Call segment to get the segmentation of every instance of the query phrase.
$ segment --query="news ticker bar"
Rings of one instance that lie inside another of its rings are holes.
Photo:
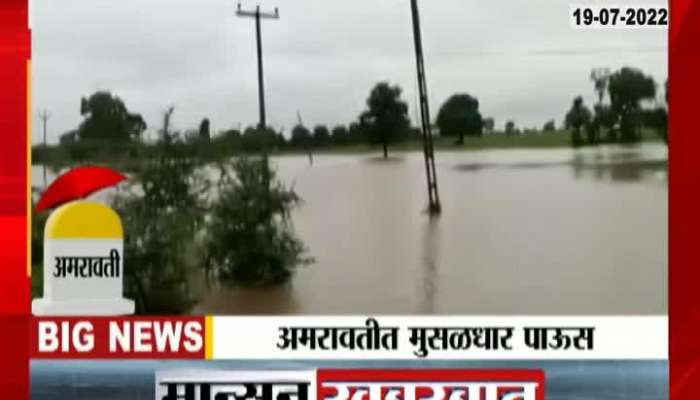
[[[247,317],[206,316],[202,317],[65,317],[34,318],[32,325],[32,358],[39,359],[367,359],[575,359],[668,359],[668,319],[664,316],[513,317],[501,316],[457,317],[346,316],[308,317]]]

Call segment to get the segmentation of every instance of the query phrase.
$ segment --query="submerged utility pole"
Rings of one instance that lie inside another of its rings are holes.
[[[431,214],[438,214],[441,212],[434,158],[433,137],[432,135],[425,74],[419,13],[417,0],[411,0],[412,15],[417,68],[417,75],[419,94],[419,101],[424,154],[429,201],[428,212]]]
[[[46,110],[39,112],[39,116],[42,121],[43,125],[43,143],[44,155],[48,154],[47,149],[47,122],[51,117],[51,113]],[[45,190],[47,186],[47,174],[46,165],[47,161],[43,159],[42,165],[43,163],[43,186]]]
[[[241,9],[241,4],[238,2],[238,8],[236,15],[240,17],[251,17],[255,18],[256,30],[257,57],[258,67],[258,80],[259,102],[259,129],[265,128],[266,124],[266,117],[264,91],[263,64],[262,55],[262,44],[260,19],[279,19],[279,13],[276,7],[273,13],[260,12],[260,5],[256,6],[255,11],[246,11]]]

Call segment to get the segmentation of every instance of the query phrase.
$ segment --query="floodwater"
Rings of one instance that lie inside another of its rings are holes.
[[[312,166],[307,156],[280,156],[272,159],[283,182],[293,187],[304,203],[293,214],[294,228],[316,261],[298,270],[290,284],[274,288],[250,289],[210,288],[192,312],[218,314],[648,314],[666,314],[667,306],[667,148],[662,144],[647,144],[633,147],[616,146],[579,149],[495,150],[436,152],[436,164],[443,214],[432,218],[424,212],[427,202],[424,166],[421,152],[397,153],[387,161],[372,155],[316,155]],[[35,166],[33,177],[39,182],[42,170]]]

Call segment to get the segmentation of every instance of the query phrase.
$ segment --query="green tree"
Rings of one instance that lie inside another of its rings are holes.
[[[275,148],[280,147],[280,136],[276,131],[269,127],[265,127],[263,128],[250,126],[245,129],[241,139],[241,143],[244,150],[251,152],[267,152]]]
[[[128,141],[134,139],[138,139],[147,126],[141,115],[130,113],[121,99],[108,92],[96,92],[89,97],[81,99],[81,115],[85,117],[77,132],[79,140],[122,141]]]
[[[505,131],[506,135],[510,136],[515,134],[517,133],[516,130],[515,122],[511,120],[510,120],[506,122],[505,127]]]
[[[574,100],[572,105],[565,118],[565,124],[567,129],[572,129],[572,144],[575,146],[580,146],[583,142],[581,134],[583,128],[584,128],[591,122],[591,113],[587,106],[585,106],[582,96],[577,96]]]
[[[391,143],[401,139],[407,134],[409,126],[408,111],[408,105],[400,98],[402,90],[399,86],[393,86],[386,82],[379,82],[371,91],[367,101],[367,110],[362,113],[360,117],[360,124],[364,126],[368,133],[371,141],[382,145],[384,158],[388,158],[388,145]]]
[[[441,136],[459,136],[458,144],[464,144],[464,135],[475,136],[481,136],[483,127],[483,122],[482,117],[479,111],[479,103],[477,99],[467,94],[455,94],[448,99],[442,106],[438,112],[437,121]]]
[[[663,107],[657,107],[650,110],[646,110],[642,111],[642,116],[645,127],[646,126],[653,129],[655,131],[660,135],[667,144],[668,142],[668,114],[667,110]]]
[[[347,128],[343,125],[336,125],[332,130],[331,135],[331,139],[334,144],[339,145],[343,145],[347,144],[349,137],[349,133]]]
[[[78,132],[74,130],[72,130],[60,135],[59,140],[59,144],[62,146],[69,146],[75,144],[77,141]]]
[[[313,139],[314,145],[318,147],[322,147],[326,146],[329,142],[331,137],[328,128],[324,125],[318,125],[314,128],[313,135]]]
[[[543,126],[542,131],[545,132],[552,132],[556,130],[556,125],[554,120],[548,120]]]
[[[115,198],[113,206],[121,216],[126,234],[124,246],[124,264],[132,267],[125,269],[124,285],[127,296],[135,300],[137,314],[173,314],[185,312],[195,303],[196,297],[189,286],[191,269],[201,251],[195,239],[196,233],[202,229],[205,215],[204,195],[208,187],[208,181],[196,173],[197,166],[183,144],[174,139],[158,145],[158,156],[132,174],[131,180],[136,190],[121,193]]]
[[[620,116],[620,120],[621,140],[625,142],[638,141],[641,137],[639,130],[641,123],[640,113],[642,100],[653,99],[656,95],[656,86],[652,76],[647,76],[640,70],[628,67],[624,67],[610,75],[608,86],[608,90],[613,111]]]
[[[360,122],[353,122],[349,124],[348,129],[348,142],[356,144],[361,143],[367,141],[367,127]]]
[[[311,133],[308,128],[302,125],[297,125],[292,129],[290,143],[293,147],[302,148],[308,148],[311,146],[313,139]]]
[[[241,146],[241,141],[242,133],[237,129],[229,129],[220,133],[215,139],[217,143],[222,145],[222,146],[230,151]]]
[[[266,159],[258,160],[242,158],[233,161],[233,175],[225,164],[221,166],[222,178],[219,184],[219,198],[212,206],[210,223],[207,228],[207,242],[208,256],[207,269],[208,275],[225,284],[254,286],[284,283],[289,279],[296,267],[309,263],[311,259],[304,256],[305,250],[301,241],[292,232],[290,212],[300,201],[294,192],[284,187],[277,180]]]

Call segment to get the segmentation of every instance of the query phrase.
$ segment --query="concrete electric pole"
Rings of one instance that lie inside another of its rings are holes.
[[[275,8],[274,13],[264,12],[260,12],[260,6],[256,6],[255,11],[250,11],[242,10],[240,2],[236,14],[238,17],[251,17],[255,19],[256,31],[256,36],[258,71],[258,81],[259,103],[259,128],[261,129],[266,127],[266,116],[264,90],[263,63],[262,56],[261,19],[279,19],[279,12],[277,8]]]

